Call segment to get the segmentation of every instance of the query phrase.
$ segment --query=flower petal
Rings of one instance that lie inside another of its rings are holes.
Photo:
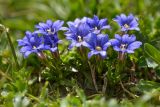
[[[130,50],[134,50],[138,48],[142,45],[142,42],[138,41],[136,41],[132,43],[128,46],[128,48],[126,49]]]
[[[115,38],[120,41],[122,40],[122,38],[119,34],[115,34]]]
[[[93,33],[88,34],[86,37],[88,38],[85,38],[85,41],[91,46],[95,48],[97,44],[96,40],[97,42],[97,35]]]
[[[112,46],[120,45],[120,41],[119,41],[116,39],[112,39],[108,41],[110,42]]]
[[[134,35],[130,35],[132,36],[129,36],[128,40],[128,44],[129,44],[135,41],[136,40],[136,36]]]
[[[111,29],[111,26],[110,25],[106,25],[106,26],[101,27],[101,29]]]
[[[20,51],[21,53],[25,53],[24,52],[32,50],[32,47],[30,46],[25,46],[21,48]]]
[[[72,42],[69,46],[68,49],[71,50],[76,44],[76,42]]]
[[[115,46],[112,48],[116,51],[121,51],[120,47],[116,46]]]
[[[101,27],[108,25],[107,24],[107,19],[105,18],[106,19],[102,19],[100,20],[98,25]]]
[[[50,48],[51,53],[52,52],[54,52],[59,48],[55,47],[54,48]]]
[[[107,53],[105,52],[107,51],[100,51],[100,56],[101,54],[102,58],[105,58]]]
[[[108,42],[107,43],[103,45],[103,50],[106,50],[111,44],[112,43]]]
[[[57,33],[58,29],[59,31],[60,29],[64,23],[64,21],[63,21],[58,20],[54,22],[52,28],[53,29],[54,27]]]
[[[26,51],[24,54],[24,58],[26,58],[33,52],[31,51]]]
[[[122,43],[125,44],[128,42],[129,36],[128,34],[124,34],[122,37]]]
[[[98,54],[99,52],[94,50],[92,52],[91,50],[88,54],[88,57],[89,59],[94,55]]]
[[[51,27],[53,23],[52,22],[51,20],[47,20],[46,23]]]
[[[132,50],[128,50],[127,48],[126,52],[129,53],[134,53],[134,51]]]
[[[85,41],[83,42],[83,46],[84,46],[92,50],[93,48],[94,50],[94,47]]]
[[[92,28],[96,26],[94,20],[90,18],[88,18],[87,20],[87,24],[90,25],[88,26]]]

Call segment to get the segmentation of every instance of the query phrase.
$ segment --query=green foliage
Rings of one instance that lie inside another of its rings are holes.
[[[144,48],[146,53],[148,53],[146,54],[150,56],[148,57],[150,57],[156,62],[159,64],[160,64],[160,51],[156,49],[156,48],[151,45],[147,43],[145,45],[144,43]]]

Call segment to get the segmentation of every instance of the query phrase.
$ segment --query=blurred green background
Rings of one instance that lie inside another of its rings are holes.
[[[122,13],[129,14],[127,13],[132,13],[139,17],[139,18],[144,17],[152,18],[153,21],[158,15],[159,17],[160,8],[160,4],[159,0],[30,0],[24,1],[26,0],[0,0],[0,23],[1,23],[7,26],[13,31],[21,32],[27,30],[33,30],[34,24],[38,23],[40,21],[44,21],[48,19],[56,20],[59,19],[67,21],[69,20],[73,20],[78,17],[88,16],[91,17],[95,14],[102,18],[102,17],[106,17],[110,20],[118,14]]]

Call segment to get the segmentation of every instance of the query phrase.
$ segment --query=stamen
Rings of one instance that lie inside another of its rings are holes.
[[[98,28],[96,27],[93,29],[98,30]]]
[[[124,25],[125,28],[129,28],[130,26],[127,24]]]
[[[33,46],[33,49],[36,49],[36,46]]]
[[[81,36],[79,36],[77,37],[78,41],[78,42],[82,42],[83,41]]]
[[[126,44],[121,44],[120,48],[122,49],[120,50],[126,50],[127,46]]]
[[[54,34],[55,33],[55,29],[54,29],[53,33],[50,27],[48,30],[47,28],[47,32],[50,34]]]
[[[103,50],[102,49],[100,46],[96,46],[96,50],[99,51]]]

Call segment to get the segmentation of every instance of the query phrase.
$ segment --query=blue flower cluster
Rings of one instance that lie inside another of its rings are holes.
[[[28,57],[28,55],[32,53],[36,53],[38,54],[45,50],[49,50],[52,52],[56,52],[58,49],[58,43],[62,42],[59,40],[57,32],[60,30],[65,30],[66,39],[70,41],[71,43],[69,47],[70,50],[74,47],[86,47],[90,49],[90,51],[88,54],[88,58],[90,58],[94,55],[99,55],[103,58],[107,57],[107,53],[106,51],[109,46],[113,46],[113,49],[123,54],[126,53],[134,53],[134,50],[140,47],[143,44],[139,41],[136,41],[136,39],[135,35],[131,35],[127,34],[129,30],[139,30],[138,23],[138,19],[136,18],[131,14],[127,16],[123,14],[120,15],[113,19],[113,20],[118,23],[118,24],[121,28],[121,30],[123,33],[123,35],[115,34],[115,39],[109,39],[108,35],[106,34],[102,34],[102,31],[106,29],[111,29],[111,27],[108,23],[108,21],[105,17],[105,19],[100,19],[95,14],[93,18],[89,18],[85,17],[81,19],[78,18],[74,20],[76,21],[71,22],[71,21],[67,22],[68,27],[62,27],[62,26],[64,22],[59,20],[54,22],[50,21],[52,20],[47,20],[46,23],[40,23],[34,27],[37,29],[32,33],[28,31],[26,32],[26,36],[22,39],[18,40],[18,44],[22,47],[19,51],[25,56],[23,57]]]
[[[66,39],[71,41],[71,46],[70,44],[69,49],[71,49],[75,46],[78,47],[85,46],[83,47],[87,47],[92,51],[88,53],[88,58],[89,58],[93,55],[101,55],[104,59],[106,56],[106,50],[110,44],[109,41],[108,35],[101,34],[101,31],[105,29],[109,29],[111,28],[109,24],[108,26],[108,22],[107,19],[100,19],[96,16],[94,15],[93,19],[84,17],[85,18],[80,19],[76,19],[74,22],[70,22],[66,23],[68,24],[67,32],[65,33],[66,37]]]
[[[58,48],[57,47],[59,42],[60,44],[61,40],[59,40],[57,32],[60,30],[64,29],[63,28],[62,26],[64,22],[59,20],[54,22],[50,21],[52,20],[47,20],[46,23],[40,23],[34,27],[37,29],[32,33],[28,31],[26,33],[25,37],[22,39],[16,41],[18,41],[18,45],[21,47],[20,51],[24,56],[25,58],[29,56],[32,53],[36,53],[38,55],[42,53],[42,51],[46,50],[50,50],[52,52],[56,52]]]
[[[115,34],[115,39],[111,39],[110,42],[113,47],[114,50],[119,52],[119,59],[121,60],[125,59],[124,58],[125,53],[134,53],[134,50],[138,48],[142,45],[142,42],[138,41],[136,41],[136,37],[137,36],[133,35],[126,34],[129,32],[127,31],[134,30],[140,31],[139,30],[138,24],[139,25],[137,21],[139,20],[136,18],[131,14],[130,13],[127,17],[125,14],[122,14],[118,16],[112,20],[116,21],[121,28],[121,30],[123,33],[123,35]]]

